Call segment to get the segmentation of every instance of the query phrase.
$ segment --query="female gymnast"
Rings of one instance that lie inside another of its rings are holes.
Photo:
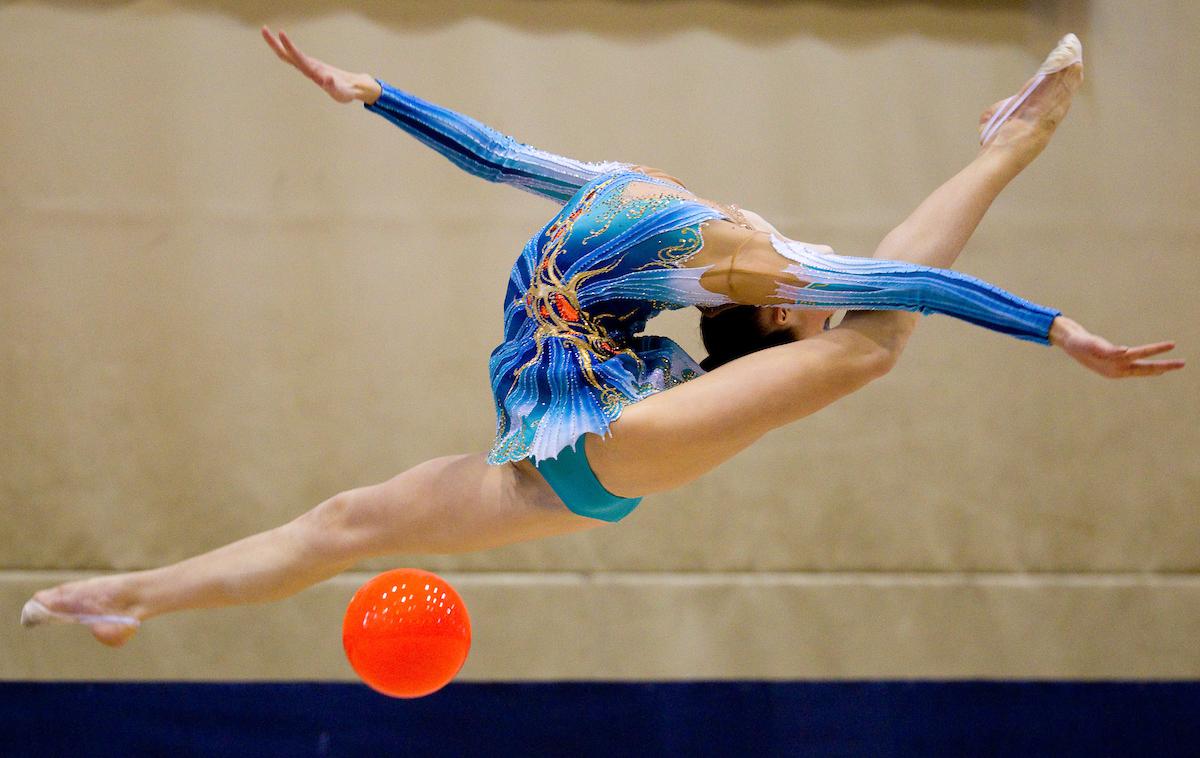
[[[496,439],[489,453],[431,459],[384,482],[335,495],[289,523],[167,567],[74,582],[38,592],[22,611],[22,623],[76,622],[109,646],[123,644],[145,619],[173,611],[280,599],[379,554],[469,551],[591,528],[626,516],[644,496],[691,482],[773,429],[805,417],[890,371],[917,323],[916,312],[947,314],[1015,337],[1056,346],[1087,368],[1109,377],[1153,376],[1184,367],[1182,361],[1149,358],[1174,348],[1173,342],[1117,347],[1055,311],[1026,301],[976,279],[948,271],[997,194],[1045,148],[1082,80],[1081,43],[1067,34],[1024,88],[982,114],[979,154],[882,240],[871,259],[837,256],[830,248],[790,239],[754,212],[698,197],[676,178],[654,168],[621,163],[582,163],[524,145],[465,116],[405,93],[366,74],[351,74],[306,55],[281,31],[276,37],[264,26],[261,34],[274,52],[342,103],[358,100],[472,174],[548,197],[563,207],[524,247],[512,271],[503,304],[504,341],[491,355],[490,371],[498,419]],[[669,339],[639,335],[647,319],[665,308],[698,307],[708,358],[699,366]],[[828,328],[835,309],[849,311],[836,328]]]

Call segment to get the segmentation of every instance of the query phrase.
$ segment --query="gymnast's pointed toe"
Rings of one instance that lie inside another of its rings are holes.
[[[981,116],[980,144],[985,147],[994,141],[1003,127],[1013,121],[1027,120],[1038,144],[1033,150],[1032,155],[1040,151],[1057,125],[1065,116],[1074,92],[1082,81],[1082,44],[1076,35],[1069,33],[1062,37],[1043,62],[1035,74],[1018,93],[993,105]],[[1074,73],[1063,73],[1074,66],[1079,66]],[[1038,125],[1042,134],[1036,134]]]
[[[44,603],[36,599],[31,599],[23,606],[20,620],[22,626],[28,628],[48,624],[80,624],[88,627],[93,636],[102,643],[111,647],[117,647],[128,641],[139,629],[141,622],[139,618],[133,616],[109,614],[72,613],[53,610]]]
[[[1081,64],[1083,60],[1082,44],[1078,37],[1071,32],[1062,37],[1043,62],[1037,73],[1041,75],[1048,75],[1062,70],[1077,63]]]
[[[36,600],[30,599],[23,607],[21,613],[20,622],[22,626],[27,628],[39,625],[48,622],[52,615],[48,608]]]

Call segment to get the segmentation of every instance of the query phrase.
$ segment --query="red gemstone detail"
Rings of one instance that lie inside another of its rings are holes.
[[[553,296],[555,309],[561,316],[572,322],[577,321],[579,317],[578,309],[574,308],[564,295],[557,293]]]

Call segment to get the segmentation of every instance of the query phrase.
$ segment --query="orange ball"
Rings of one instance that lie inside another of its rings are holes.
[[[471,630],[466,607],[458,593],[441,577],[420,569],[404,568],[384,572],[365,583],[350,600],[343,622],[343,645],[352,669],[373,689],[389,696],[411,698],[427,695],[446,685],[462,667],[470,648]]]

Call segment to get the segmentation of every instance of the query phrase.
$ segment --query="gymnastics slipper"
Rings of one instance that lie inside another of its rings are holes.
[[[133,617],[120,615],[86,614],[76,614],[53,611],[37,600],[31,599],[23,607],[21,615],[21,626],[30,627],[50,623],[79,623],[88,625],[106,623],[136,627],[140,627],[140,620]]]
[[[992,115],[983,130],[980,139],[980,144],[985,145],[990,141],[1000,127],[1004,124],[1047,77],[1077,63],[1082,63],[1082,44],[1076,35],[1069,33],[1060,39],[1057,45],[1046,58],[1033,78],[1019,93],[1003,101]]]

